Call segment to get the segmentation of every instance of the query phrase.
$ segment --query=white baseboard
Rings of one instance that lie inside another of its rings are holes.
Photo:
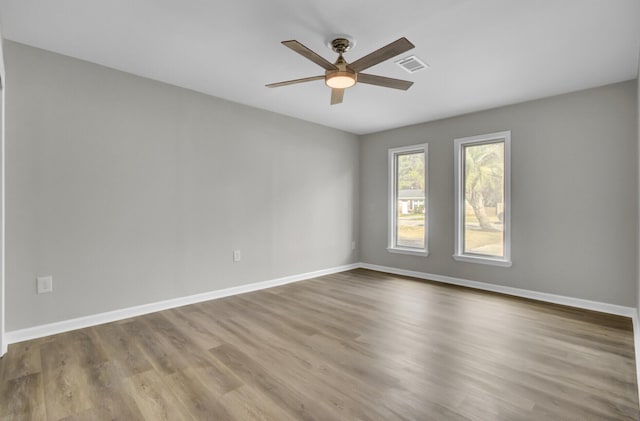
[[[359,267],[367,269],[394,274],[407,276],[444,283],[468,287],[476,289],[494,292],[552,303],[585,309],[633,318],[638,316],[635,308],[588,300],[541,292],[469,280],[441,275],[427,273],[408,270],[365,263],[361,263]]]
[[[269,280],[245,285],[218,290],[132,307],[97,314],[13,331],[5,332],[5,343],[10,344],[92,326],[98,325],[155,312],[210,300],[274,287],[309,279],[359,268],[360,264],[356,263],[347,265]]]
[[[322,276],[359,268],[363,268],[388,273],[462,286],[558,304],[629,317],[633,320],[636,349],[640,351],[640,334],[638,324],[638,315],[635,308],[534,291],[440,275],[364,263],[356,263],[332,268],[239,286],[156,302],[58,322],[5,332],[5,345],[106,323],[182,306],[278,286]],[[636,358],[639,376],[640,374],[640,359]]]

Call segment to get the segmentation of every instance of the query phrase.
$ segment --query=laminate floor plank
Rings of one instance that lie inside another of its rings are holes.
[[[113,420],[143,420],[143,416],[133,398],[128,394],[123,392],[125,389],[123,384],[124,378],[112,361],[95,365],[87,369],[89,381],[87,385],[88,393],[88,398],[91,404],[90,409],[84,414],[73,415],[72,418],[82,419]]]
[[[186,408],[179,400],[163,380],[161,376],[158,372],[152,370],[150,371],[131,376],[123,380],[124,392],[129,394],[135,401],[144,419],[161,421],[184,420],[194,419]]]
[[[0,407],[0,420],[12,420],[16,419],[33,420],[38,420],[45,419],[46,411],[42,383],[42,377],[40,373],[32,373],[3,382],[0,392],[3,403]]]
[[[275,320],[262,317],[258,320],[252,320],[247,316],[240,316],[224,323],[231,324],[236,328],[235,335],[241,337],[240,331],[247,331],[246,327],[256,323],[265,323],[266,328],[257,330],[253,329],[254,340],[263,344],[263,351],[275,351],[271,352],[252,353],[251,356],[264,367],[278,367],[277,372],[272,374],[273,377],[283,381],[290,378],[305,378],[304,389],[305,395],[320,397],[337,413],[336,419],[398,419],[393,413],[372,404],[376,391],[367,384],[355,378],[348,376],[345,372],[338,369],[328,360],[322,360],[328,356],[313,354],[312,349],[305,346],[300,339],[309,336],[291,327],[287,330],[281,328],[270,328]],[[228,339],[233,342],[233,337]],[[341,387],[337,388],[338,383]]]
[[[52,341],[41,347],[41,352],[43,383],[47,417],[52,420],[56,420],[73,415],[91,408],[91,404],[88,394],[88,374],[82,363],[81,357],[74,348],[75,343],[66,341],[61,335],[60,339]]]
[[[222,399],[234,418],[239,420],[254,421],[295,421],[297,418],[294,418],[265,395],[248,386],[245,385],[240,388],[231,391],[225,394]]]
[[[201,349],[209,349],[218,346],[222,344],[219,339],[198,322],[189,316],[189,313],[184,307],[165,311],[162,314],[181,331],[185,332],[189,332],[189,338]]]
[[[8,353],[0,360],[0,420],[321,420],[458,420],[462,421],[575,420],[638,420],[639,414],[632,322],[627,318],[360,269],[220,299],[10,345]]]
[[[165,374],[172,374],[185,365],[184,359],[171,348],[167,347],[164,341],[152,330],[144,323],[143,316],[138,320],[134,320],[120,326],[127,332],[141,350],[144,356],[150,363],[156,371]]]
[[[151,370],[153,367],[140,348],[136,343],[136,339],[127,333],[120,324],[115,323],[111,323],[100,326],[96,331],[99,342],[111,361],[116,364],[124,377],[133,376]]]
[[[315,420],[335,420],[342,419],[330,407],[327,403],[305,394],[306,385],[302,383],[293,388],[271,373],[240,350],[231,345],[224,344],[216,348],[213,348],[210,352],[235,373],[247,384],[265,393],[281,408],[297,419],[308,421]]]
[[[184,371],[178,371],[164,378],[164,382],[187,410],[194,419],[201,420],[232,420],[231,415],[220,401],[220,396],[213,393],[204,385],[188,369]]]
[[[39,344],[30,341],[16,344],[9,349],[6,358],[8,364],[3,364],[0,373],[0,382],[2,382],[29,375],[41,372],[40,348]]]
[[[306,378],[305,387],[310,395],[321,396],[336,410],[340,412],[343,419],[381,419],[398,418],[394,414],[378,404],[371,404],[375,397],[384,398],[371,384],[358,377],[351,375],[333,362],[333,358],[329,355],[316,353],[312,347],[306,345],[303,339],[299,342],[292,343],[292,338],[298,335],[300,339],[308,337],[295,331],[287,331],[283,329],[262,329],[254,331],[258,339],[274,351],[260,354],[255,357],[267,367],[285,367],[286,375],[284,379],[291,377]],[[237,324],[253,324],[257,322],[243,317],[234,319]],[[259,320],[270,326],[270,322],[267,318]]]
[[[217,357],[226,364],[237,364],[236,360],[228,357],[231,355],[243,362],[245,367],[251,367],[255,372],[260,373],[254,380],[261,380],[263,383],[250,383],[254,389],[269,390],[268,397],[289,411],[296,411],[297,406],[291,403],[289,399],[283,401],[279,400],[278,395],[271,395],[271,389],[275,388],[280,389],[286,388],[289,379],[293,378],[306,379],[303,383],[287,394],[293,394],[294,402],[299,402],[301,407],[316,405],[313,401],[309,401],[310,397],[321,397],[325,405],[324,413],[336,412],[330,419],[358,419],[357,417],[345,415],[354,412],[367,412],[345,401],[346,396],[333,389],[331,383],[322,382],[310,361],[318,362],[314,359],[306,359],[306,355],[302,354],[298,346],[282,347],[276,335],[269,335],[263,331],[254,330],[249,333],[243,323],[243,317],[239,317],[219,322],[221,336],[225,338],[226,343],[236,350],[242,349],[242,355],[238,352],[224,355]],[[305,419],[310,419],[310,414],[304,413],[300,415]],[[220,351],[215,348],[210,351],[215,354]],[[244,382],[249,382],[245,376]],[[269,383],[264,380],[268,379]]]

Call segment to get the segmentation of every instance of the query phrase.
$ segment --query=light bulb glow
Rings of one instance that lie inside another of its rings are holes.
[[[355,74],[348,72],[339,71],[327,76],[325,82],[328,87],[339,89],[343,89],[351,87],[356,84],[356,79]]]

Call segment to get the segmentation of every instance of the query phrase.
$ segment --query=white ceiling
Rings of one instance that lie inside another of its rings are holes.
[[[0,0],[0,21],[5,38],[234,101],[356,133],[362,134],[636,78],[640,45],[640,0],[307,0],[235,0]],[[344,104],[329,106],[330,90],[320,81],[272,89],[263,86],[268,83],[322,74],[324,70],[279,43],[294,38],[333,62],[336,56],[324,43],[335,34],[352,35],[358,44],[344,56],[350,62],[405,35],[417,48],[397,58],[415,54],[429,64],[431,68],[409,75],[390,61],[370,68],[367,72],[416,82],[407,92],[360,84],[346,91]]]

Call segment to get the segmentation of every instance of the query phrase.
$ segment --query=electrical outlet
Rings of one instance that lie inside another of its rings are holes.
[[[52,276],[46,276],[44,277],[37,277],[37,293],[40,294],[45,293],[49,293],[53,291],[53,281]]]
[[[234,250],[233,253],[233,261],[236,262],[240,261],[241,259],[241,251],[239,250]]]

